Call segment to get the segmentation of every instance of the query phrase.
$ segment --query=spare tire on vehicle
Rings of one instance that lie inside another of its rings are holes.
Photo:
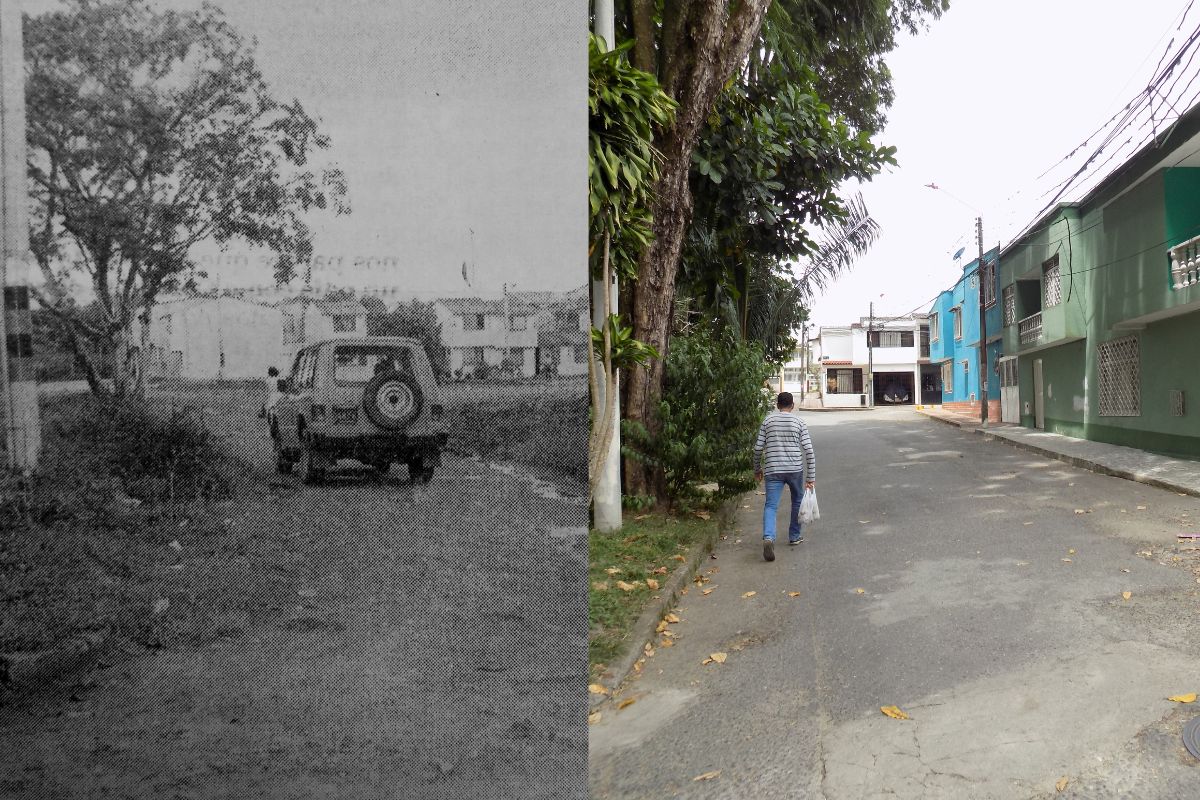
[[[423,398],[419,384],[413,377],[396,371],[385,371],[372,377],[364,389],[363,408],[369,420],[374,424],[387,430],[400,430],[418,416],[422,408]]]

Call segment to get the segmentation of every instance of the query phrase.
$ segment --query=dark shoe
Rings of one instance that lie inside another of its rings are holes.
[[[803,536],[795,539],[789,539],[789,545],[792,546],[798,545],[804,542]]]
[[[764,540],[763,551],[764,559],[769,562],[775,560],[774,545],[774,540]]]

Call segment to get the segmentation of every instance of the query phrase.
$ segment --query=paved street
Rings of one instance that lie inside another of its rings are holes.
[[[761,495],[752,496],[706,570],[708,596],[694,585],[679,605],[675,647],[659,647],[620,697],[635,701],[620,710],[607,703],[590,731],[592,794],[598,798],[720,797],[799,798],[1194,798],[1200,767],[1183,749],[1178,733],[1200,708],[1168,702],[1169,695],[1200,691],[1200,639],[1195,633],[1200,603],[1200,559],[1177,549],[1176,533],[1200,530],[1200,505],[1195,498],[1080,470],[920,416],[909,409],[807,415],[817,450],[819,494],[823,516],[798,548],[779,547],[774,564],[761,556]],[[894,704],[912,719],[889,719],[879,709]],[[728,653],[724,663],[701,663],[713,652]]]
[[[7,800],[216,798],[545,798],[583,797],[586,745],[584,724],[586,504],[582,497],[559,497],[544,483],[517,467],[449,454],[427,488],[409,485],[402,467],[381,481],[349,472],[317,488],[275,475],[266,427],[243,407],[225,414],[231,442],[256,457],[262,485],[243,487],[226,523],[245,531],[240,552],[211,552],[206,542],[181,535],[180,570],[207,559],[224,559],[232,580],[260,581],[265,564],[271,564],[286,592],[252,597],[246,605],[220,611],[211,636],[200,642],[175,642],[160,650],[108,655],[91,670],[0,710],[0,796]],[[228,604],[214,594],[174,599],[166,615]]]

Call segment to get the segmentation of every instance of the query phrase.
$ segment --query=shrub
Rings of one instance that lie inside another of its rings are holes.
[[[752,450],[756,433],[769,404],[761,388],[773,370],[766,362],[761,344],[736,341],[728,335],[700,332],[673,338],[664,366],[664,390],[659,409],[660,433],[651,437],[642,425],[625,421],[626,454],[660,469],[672,505],[685,507],[702,502],[705,495],[697,488],[703,483],[717,483],[718,489],[708,501],[716,505],[754,487]]]

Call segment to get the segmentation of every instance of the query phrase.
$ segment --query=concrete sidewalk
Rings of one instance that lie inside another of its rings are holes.
[[[1189,495],[1200,497],[1200,462],[1162,456],[1137,449],[1076,438],[1011,424],[989,422],[986,429],[981,426],[977,416],[928,406],[918,411],[927,416],[994,439],[1002,440],[1017,447],[1099,473],[1110,475]]]

